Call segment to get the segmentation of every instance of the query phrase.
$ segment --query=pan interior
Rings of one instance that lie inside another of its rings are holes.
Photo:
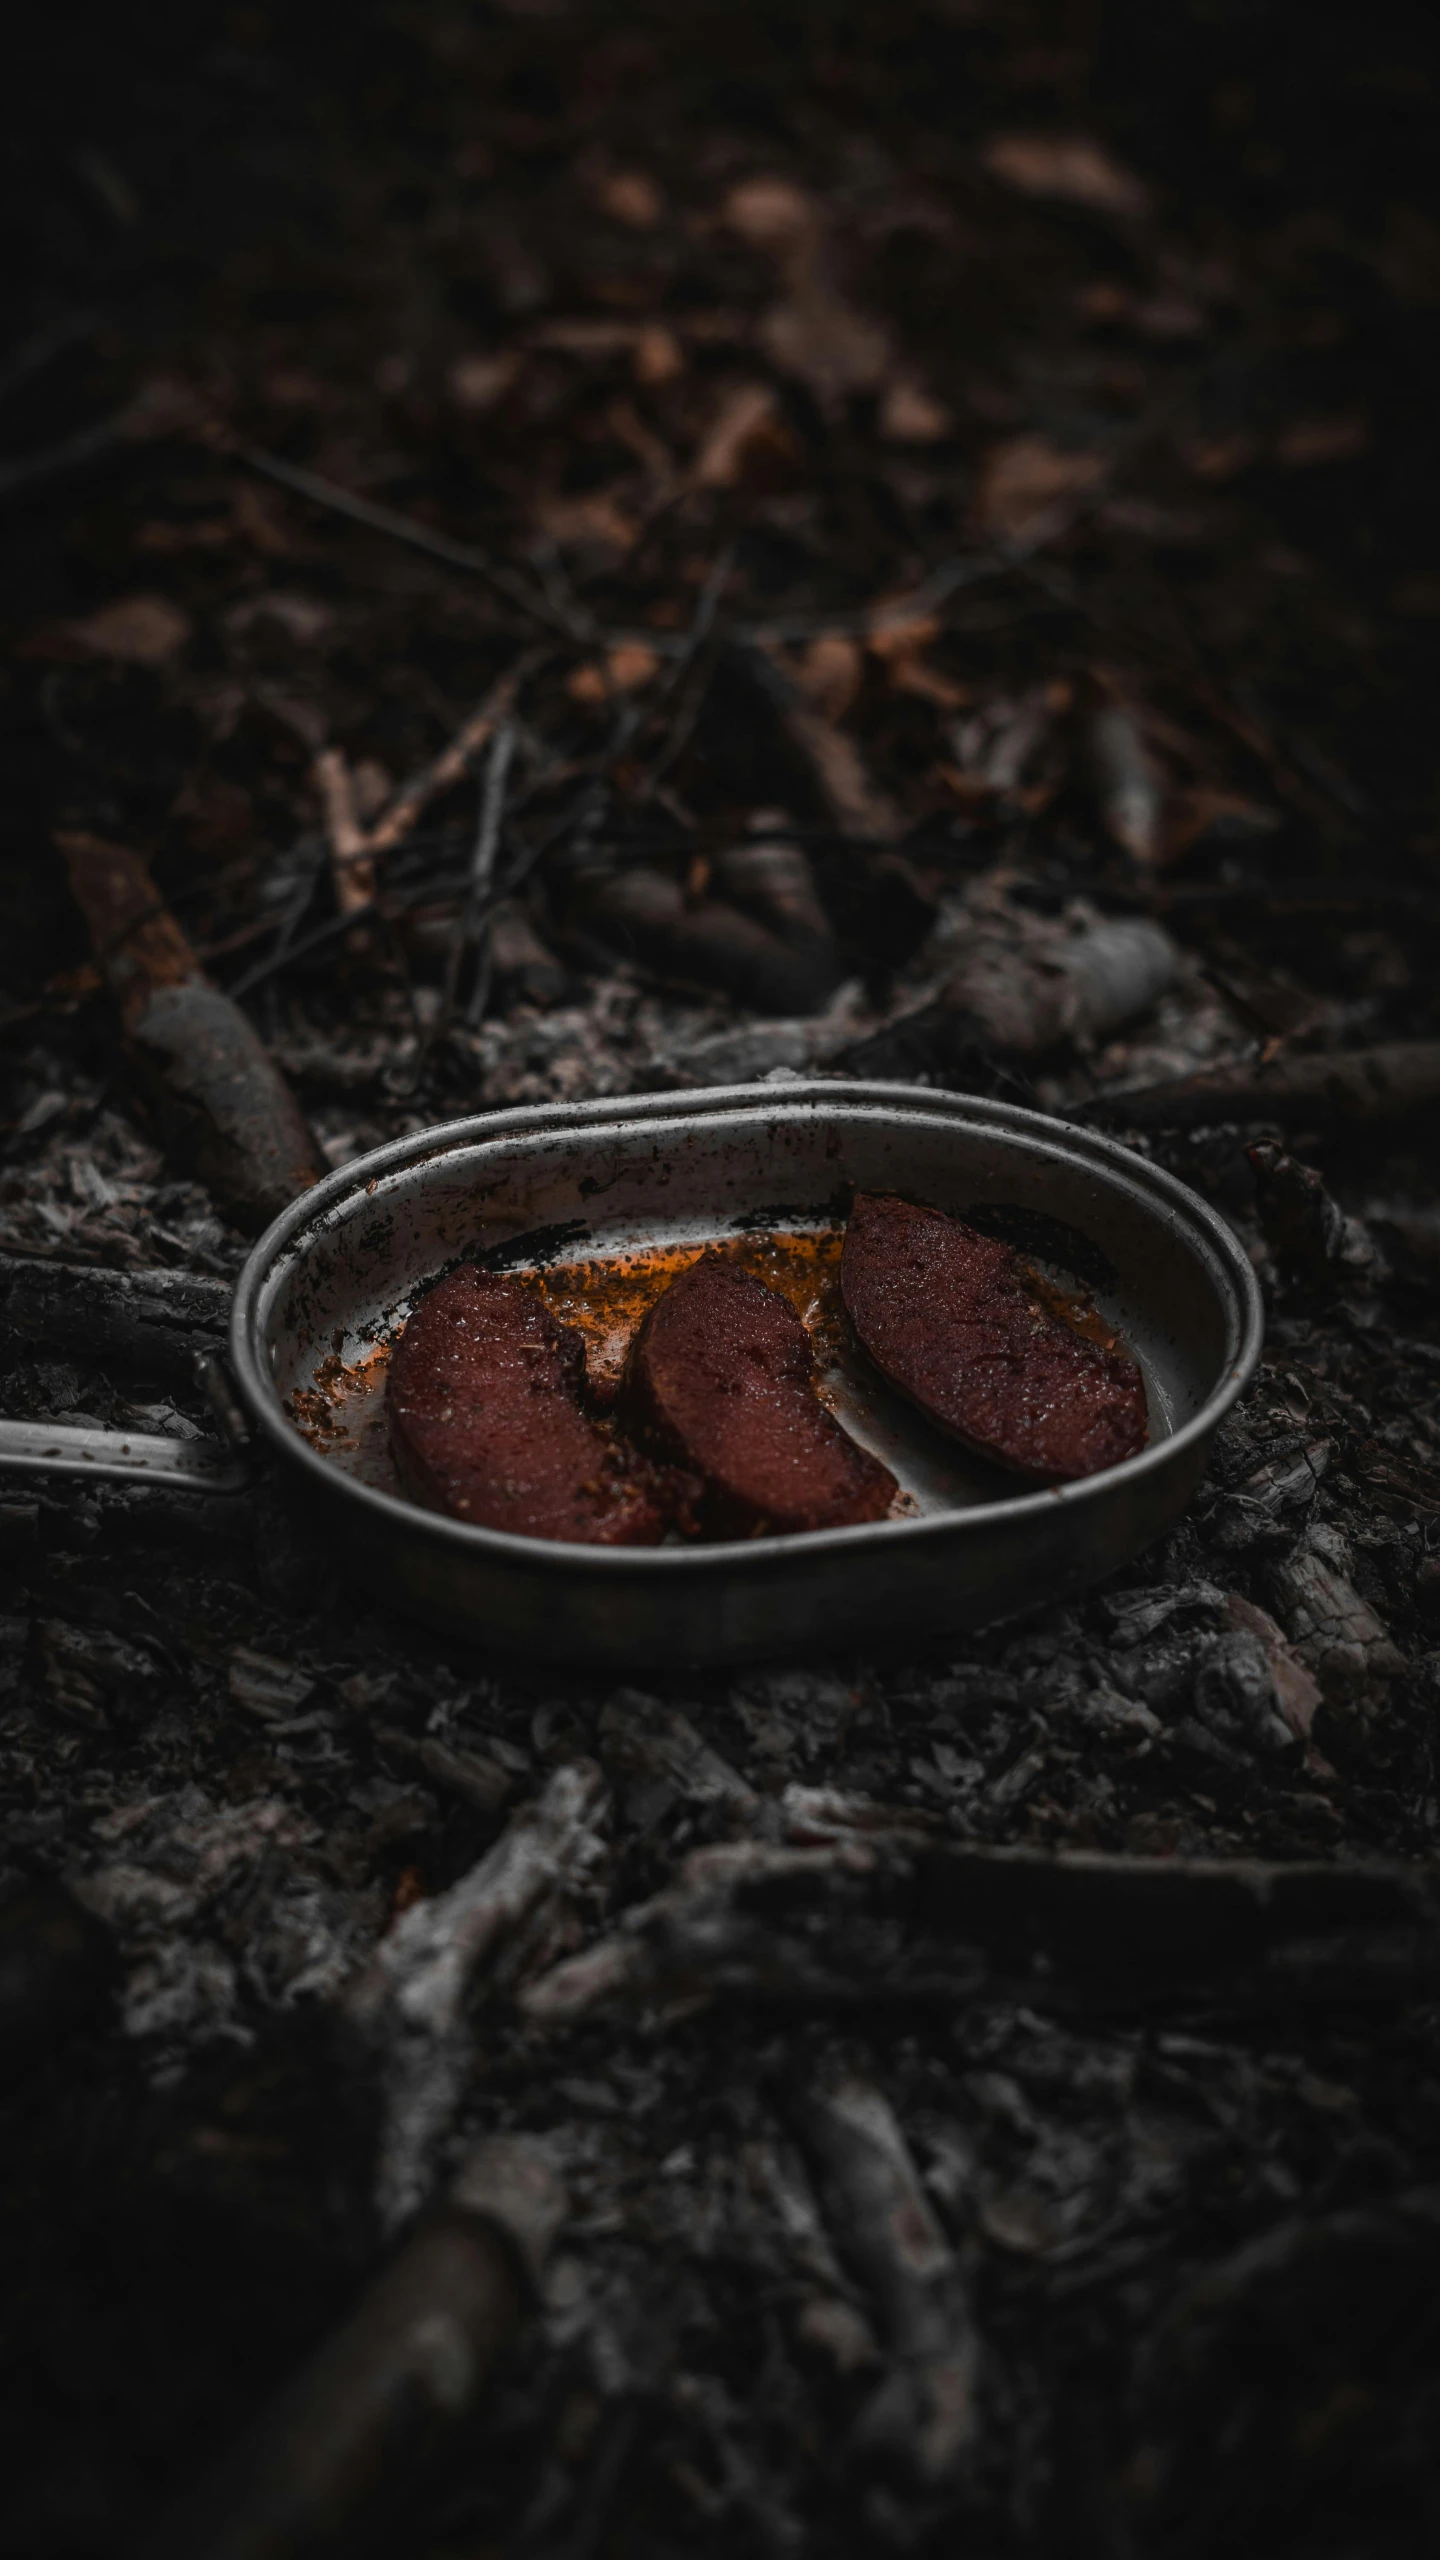
[[[470,1258],[531,1275],[563,1319],[582,1323],[595,1364],[618,1366],[625,1335],[662,1282],[707,1246],[733,1253],[785,1289],[812,1324],[825,1400],[855,1438],[886,1461],[903,1489],[897,1517],[952,1513],[1026,1492],[1017,1479],[968,1454],[887,1387],[852,1340],[838,1306],[838,1248],[848,1201],[855,1188],[890,1190],[1012,1232],[1038,1271],[1118,1337],[1145,1374],[1153,1443],[1195,1416],[1224,1377],[1235,1334],[1223,1277],[1200,1229],[1160,1212],[1142,1177],[1034,1133],[1045,1123],[1001,1129],[918,1109],[869,1107],[829,1089],[826,1110],[737,1096],[731,1109],[630,1119],[621,1104],[614,1118],[446,1144],[355,1189],[275,1267],[264,1296],[264,1317],[276,1390],[291,1425],[334,1467],[402,1500],[386,1446],[384,1398],[390,1351],[425,1284]]]

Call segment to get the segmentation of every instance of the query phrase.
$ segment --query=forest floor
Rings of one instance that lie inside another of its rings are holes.
[[[184,1432],[215,1425],[196,1367],[256,1222],[134,1078],[122,946],[85,926],[80,846],[122,846],[300,1103],[321,1168],[460,1112],[817,1072],[918,1081],[1095,1120],[1198,1188],[1242,1236],[1267,1296],[1267,1355],[1181,1525],[1098,1592],[929,1651],[617,1681],[514,1665],[413,1629],[299,1543],[273,1489],[224,1503],[11,1480],[0,1510],[0,1940],[3,2551],[61,2560],[162,2548],[151,2529],[351,2311],[484,2134],[516,2135],[569,2197],[542,2299],[479,2418],[392,2443],[357,2508],[336,2475],[300,2551],[395,2545],[423,2560],[974,2550],[1121,2557],[1419,2554],[1440,2525],[1440,1931],[1432,1915],[1440,1809],[1439,545],[1429,370],[1440,291],[1435,79],[1423,10],[1294,9],[1102,0],[396,5],[51,14],[27,36],[3,170],[12,300],[0,370],[5,847],[0,855],[0,1331],[7,1416]],[[454,1891],[494,1908],[465,2002],[431,2038],[374,2010]],[[943,1919],[926,1878],[983,1896],[1003,1848],[1059,1856],[1058,1920]],[[259,2553],[240,2521],[167,2548]],[[1236,1895],[1257,1918],[1248,1961],[1220,1940]],[[158,1314],[150,1353],[127,1316],[126,1275]],[[1253,1861],[1316,1870],[1296,1902]]]

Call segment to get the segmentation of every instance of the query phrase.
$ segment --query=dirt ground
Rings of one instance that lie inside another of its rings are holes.
[[[277,1182],[264,1148],[292,1125],[312,1173],[459,1112],[820,1072],[1000,1096],[1106,1128],[1198,1188],[1240,1234],[1267,1298],[1266,1357],[1181,1525],[1096,1593],[930,1651],[617,1681],[515,1665],[415,1630],[310,1543],[271,1482],[211,1503],[45,1478],[0,1483],[1,2550],[37,2560],[395,2550],[434,2560],[976,2552],[1135,2560],[1420,2554],[1440,2526],[1440,1922],[1435,1918],[1440,1631],[1439,517],[1429,382],[1440,297],[1436,77],[1427,11],[1210,0],[742,0],[677,9],[576,0],[353,7],[41,12],[6,84],[0,881],[0,1363],[9,1418],[213,1433],[223,1300]],[[491,2381],[425,2360],[374,2290],[397,2263],[441,2322],[427,2232],[474,2244],[451,2183],[497,2133],[566,2191],[549,2266]],[[231,997],[252,1029],[238,1157],[144,1047],[142,1005],[175,979]],[[303,2519],[275,2525],[276,2437],[244,2433],[366,2303],[369,2347],[300,2406],[316,2469]],[[434,1951],[468,1928],[463,1983],[438,1990]]]

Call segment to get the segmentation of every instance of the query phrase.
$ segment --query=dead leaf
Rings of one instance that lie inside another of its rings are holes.
[[[576,668],[568,680],[566,689],[573,699],[590,704],[604,703],[612,692],[627,693],[641,689],[653,680],[659,669],[659,660],[655,652],[641,642],[620,642],[607,652],[604,668],[595,660]]]
[[[820,224],[820,212],[813,198],[795,183],[777,176],[758,176],[739,182],[726,196],[721,219],[752,247],[773,252],[782,251],[815,233]]]
[[[188,615],[167,599],[156,595],[142,594],[118,600],[66,626],[69,636],[94,654],[125,664],[154,668],[166,664],[188,643],[193,631]]]
[[[482,415],[495,407],[514,382],[519,368],[519,357],[514,351],[490,355],[475,354],[460,357],[450,366],[446,379],[448,393],[455,406],[467,415]]]
[[[1062,521],[1066,502],[1077,499],[1105,478],[1106,464],[1102,456],[1062,449],[1043,437],[1030,435],[1008,440],[991,448],[984,459],[977,494],[977,512],[984,530],[1000,539],[1025,540],[1042,531],[1049,516]]]
[[[223,617],[227,632],[242,639],[269,624],[273,633],[282,633],[300,647],[316,647],[333,627],[335,617],[332,608],[317,599],[296,593],[277,590],[242,599]]]
[[[692,479],[699,488],[734,488],[760,459],[789,460],[795,451],[774,390],[762,383],[740,384],[727,393],[704,438],[693,465]]]
[[[950,410],[912,376],[899,375],[887,386],[880,406],[878,422],[882,436],[889,442],[923,444],[941,441],[952,432],[954,421]]]
[[[969,687],[954,682],[929,666],[924,653],[940,634],[941,625],[935,616],[915,616],[907,620],[881,624],[870,633],[867,643],[870,653],[884,664],[892,688],[932,702],[936,707],[948,711],[965,707],[972,699]]]
[[[1370,442],[1370,427],[1362,417],[1346,416],[1295,421],[1277,438],[1276,455],[1282,466],[1294,469],[1332,465],[1351,461],[1367,450]]]
[[[555,496],[540,500],[534,511],[538,528],[560,547],[579,549],[592,547],[623,554],[633,546],[640,529],[635,519],[621,508],[611,495],[601,492],[582,498]]]
[[[1186,440],[1180,447],[1181,457],[1194,476],[1213,485],[1220,485],[1234,479],[1250,467],[1257,458],[1258,446],[1254,436],[1242,430],[1228,436]]]
[[[1150,209],[1151,193],[1141,180],[1111,157],[1102,145],[1090,137],[1014,133],[992,137],[982,151],[983,166],[1000,182],[1031,198],[1072,204],[1092,212],[1127,220],[1141,219]]]
[[[760,340],[778,370],[802,381],[823,409],[831,412],[851,396],[879,390],[891,363],[891,342],[886,329],[847,301],[830,276],[822,248],[818,246],[794,267],[790,292],[770,309],[760,324]]]
[[[642,327],[635,340],[633,358],[636,379],[645,386],[657,386],[677,378],[684,370],[684,354],[679,341],[672,330],[657,323]]]
[[[597,199],[603,210],[613,219],[631,229],[649,229],[659,222],[664,210],[664,198],[656,182],[642,170],[628,169],[611,172],[601,180],[596,190]]]
[[[857,696],[863,679],[863,657],[855,640],[839,634],[828,634],[812,640],[801,655],[794,671],[804,702],[833,722],[844,718]]]
[[[573,317],[548,320],[533,331],[531,341],[533,345],[585,358],[601,360],[632,351],[645,324],[619,319]]]

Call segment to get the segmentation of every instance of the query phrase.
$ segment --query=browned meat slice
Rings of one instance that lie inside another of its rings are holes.
[[[583,1342],[518,1281],[465,1265],[434,1287],[411,1315],[393,1357],[386,1395],[390,1442],[403,1481],[421,1500],[466,1522],[537,1538],[609,1545],[654,1544],[665,1528],[643,1467],[615,1444],[585,1412]]]
[[[939,1212],[892,1197],[861,1194],[856,1199],[847,1228],[841,1271],[843,1299],[862,1344],[885,1376],[931,1418],[975,1451],[1033,1480],[1049,1482],[1080,1479],[1135,1454],[1147,1440],[1146,1398],[1141,1372],[1129,1355],[1088,1340],[1047,1306],[1013,1249]]]
[[[809,1530],[884,1517],[898,1486],[882,1463],[856,1445],[819,1401],[814,1388],[814,1356],[805,1326],[788,1301],[730,1259],[712,1253],[691,1266],[659,1297],[638,1332],[627,1367],[622,1409],[663,1455],[704,1479],[698,1514],[703,1529],[718,1536]]]

